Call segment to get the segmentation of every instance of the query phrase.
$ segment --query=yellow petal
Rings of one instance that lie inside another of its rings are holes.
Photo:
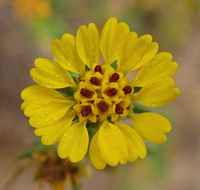
[[[72,102],[71,101],[57,100],[50,100],[46,99],[48,100],[29,101],[24,110],[24,113],[25,115],[30,117],[31,116],[42,114],[42,112],[48,112],[49,114],[55,110],[55,112],[60,109],[64,108],[67,104],[72,104]]]
[[[126,63],[130,60],[130,56],[134,55],[133,54],[133,49],[136,45],[138,40],[137,38],[137,34],[134,32],[129,32],[125,37],[123,44],[122,42],[122,47],[120,52],[119,53],[119,57],[117,61],[118,61],[118,70],[124,72],[124,71],[126,72],[127,71],[126,67],[128,66],[128,67],[130,66]]]
[[[33,102],[29,103],[24,112],[26,116],[30,116],[29,122],[32,127],[37,127],[35,128],[44,127],[50,125],[56,122],[62,118],[64,117],[64,116],[72,105],[73,105],[73,102],[69,101],[63,102],[50,101],[52,102]]]
[[[54,56],[57,61],[63,68],[72,72],[78,73],[78,74],[82,75],[84,72],[85,67],[83,63],[80,59],[77,52],[75,42],[75,38],[73,35],[69,34],[64,34],[61,40],[55,39],[57,40],[53,40],[52,45],[52,52]]]
[[[25,101],[21,104],[21,108],[23,112],[24,111],[26,107],[28,104],[28,103],[29,102]]]
[[[65,133],[61,139],[61,140],[58,147],[58,155],[63,159],[69,157],[70,161],[73,162],[78,162],[83,159],[86,153],[88,148],[89,138],[88,132],[86,127],[86,123],[84,122],[79,122],[66,129]]]
[[[159,47],[158,43],[154,42],[150,43],[148,45],[141,56],[141,58],[139,62],[137,62],[137,63],[133,68],[132,66],[131,70],[136,70],[148,63],[156,54],[159,48]]]
[[[106,163],[103,159],[100,152],[99,148],[98,139],[98,131],[93,137],[91,141],[89,149],[89,153],[90,159],[95,168],[99,169],[100,170],[105,168],[106,167]]]
[[[170,77],[165,77],[163,78],[159,78],[148,83],[140,90],[138,94],[134,96],[134,100],[137,102],[141,103],[143,105],[151,107],[158,107],[166,104],[172,101],[177,98],[180,94],[180,89],[174,87],[175,83],[173,79]]]
[[[163,143],[167,140],[165,133],[169,133],[171,131],[172,127],[170,123],[167,119],[160,115],[155,113],[153,113],[147,112],[149,113],[144,113],[136,115],[133,115],[131,118],[132,123],[137,132],[145,139],[151,142],[156,143],[158,144]]]
[[[63,117],[71,106],[73,105],[74,101],[68,99],[60,94],[56,91],[52,89],[50,89],[37,85],[33,85],[23,90],[21,94],[22,99],[24,99],[27,103],[22,106],[24,110],[25,115],[31,117],[29,121],[30,125],[34,127],[43,127],[54,123]]]
[[[168,76],[172,76],[176,73],[178,66],[179,65],[175,62],[172,62],[172,56],[170,53],[166,52],[163,52],[159,53],[147,64],[139,71],[134,81],[135,85],[143,87],[145,85],[151,81],[157,78]]]
[[[118,56],[119,50],[125,37],[128,33],[129,32],[129,28],[127,24],[123,22],[118,23],[117,19],[115,18],[110,18],[105,24],[102,31],[100,43],[100,47],[105,60],[106,60],[106,63],[110,63],[114,62],[117,58]]]
[[[126,39],[122,47],[122,51],[121,49],[120,54],[118,61],[118,66],[119,66],[118,70],[123,72],[127,72],[138,69],[150,61],[154,56],[158,50],[158,44],[154,42],[150,42],[152,41],[152,37],[149,35],[145,35],[137,39],[135,34],[133,32],[132,36],[131,34],[127,35]]]
[[[118,121],[117,125],[119,129],[120,129],[123,134],[127,144],[128,150],[128,155],[129,153],[128,160],[129,161],[131,162],[136,160],[138,156],[141,158],[145,158],[147,152],[146,147],[143,140],[133,128],[125,124],[119,123]]]
[[[78,51],[80,57],[84,63],[86,65],[90,68],[92,68],[92,64],[93,65],[99,64],[100,51],[99,42],[99,35],[98,30],[95,24],[94,23],[90,23],[88,27],[84,26],[84,25],[79,28],[77,33],[76,42],[77,51]]]
[[[106,163],[107,163],[111,166],[115,166],[119,163],[123,164],[127,163],[128,157],[128,152],[126,143],[122,133],[121,132],[116,126],[108,122],[104,122],[100,128],[99,131],[98,141],[99,147],[102,157]]]
[[[24,100],[29,101],[42,100],[50,100],[48,99],[52,100],[56,99],[65,100],[65,96],[64,98],[60,93],[55,90],[46,88],[38,85],[33,85],[31,86],[30,86],[24,89],[21,93],[21,98]]]
[[[53,124],[46,127],[38,128],[34,131],[37,136],[42,136],[41,142],[46,145],[51,145],[57,143],[61,138],[64,134],[66,129],[71,126],[72,121],[75,116],[70,110],[62,119]]]
[[[34,81],[39,84],[43,86],[48,88],[52,88],[56,89],[57,88],[74,87],[75,85],[75,84],[71,76],[68,71],[65,70],[59,65],[55,62],[48,59],[43,58],[39,58],[35,60],[35,64],[36,68],[33,68],[30,73]]]

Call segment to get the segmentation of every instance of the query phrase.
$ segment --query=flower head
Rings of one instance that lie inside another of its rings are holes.
[[[76,37],[70,34],[64,34],[60,40],[57,39],[52,42],[52,52],[56,61],[42,58],[35,59],[35,67],[31,71],[31,75],[33,79],[38,85],[31,86],[22,91],[21,97],[24,101],[22,107],[26,116],[30,117],[29,122],[31,126],[35,127],[35,134],[42,137],[42,142],[47,145],[58,143],[58,155],[62,158],[68,158],[73,162],[77,162],[83,159],[87,152],[89,146],[89,155],[92,163],[98,169],[103,169],[107,165],[114,166],[134,161],[139,157],[143,159],[146,155],[146,147],[143,140],[144,139],[157,144],[165,142],[167,138],[165,134],[171,131],[171,124],[167,119],[160,115],[150,112],[137,114],[132,111],[134,107],[133,102],[137,102],[145,106],[152,107],[157,107],[168,103],[178,97],[180,93],[179,89],[175,88],[175,84],[172,78],[178,67],[177,63],[172,61],[172,57],[170,53],[164,52],[157,53],[158,49],[158,43],[152,42],[152,38],[149,34],[138,38],[137,33],[129,31],[128,25],[123,22],[118,22],[116,18],[110,18],[104,26],[100,35],[95,24],[91,23],[87,26],[81,26],[78,30]],[[134,80],[130,81],[126,74],[134,70],[140,70]],[[118,122],[128,117],[132,122],[132,126]],[[91,128],[95,131],[92,135],[89,135]]]

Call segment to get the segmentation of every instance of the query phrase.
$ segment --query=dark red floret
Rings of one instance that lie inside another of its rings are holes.
[[[98,72],[102,74],[102,69],[100,65],[97,65],[94,70],[96,72]]]
[[[121,104],[116,104],[115,112],[118,114],[122,114],[124,110],[124,108],[119,105]]]
[[[108,96],[112,96],[116,95],[117,91],[115,88],[111,88],[107,90],[106,93]]]
[[[92,96],[92,92],[84,88],[82,90],[81,88],[81,92],[80,90],[81,95],[86,97],[89,98]]]
[[[81,112],[81,113],[83,117],[87,117],[92,111],[91,107],[89,106],[85,106],[85,108],[84,106]]]
[[[123,89],[124,93],[127,94],[131,93],[132,92],[132,88],[129,86],[125,86]]]
[[[98,108],[103,112],[107,111],[108,109],[108,104],[104,101],[102,101],[98,103]]]
[[[109,78],[109,82],[116,82],[119,78],[119,74],[117,73],[113,73],[111,77]]]
[[[100,82],[98,78],[96,77],[91,77],[90,82],[95,85],[98,86],[100,86]]]

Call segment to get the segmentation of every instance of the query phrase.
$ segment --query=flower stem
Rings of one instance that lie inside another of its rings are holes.
[[[72,176],[71,180],[72,184],[72,189],[75,190],[79,190],[78,185],[77,185],[75,180]]]

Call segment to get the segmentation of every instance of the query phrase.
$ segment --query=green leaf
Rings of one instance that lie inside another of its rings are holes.
[[[47,146],[42,144],[40,141],[35,142],[33,145],[32,145],[24,152],[15,156],[15,159],[18,160],[24,159],[32,157],[33,154],[35,153],[39,153],[46,152],[50,150],[55,150],[56,152],[56,145]]]
[[[75,180],[72,176],[71,180],[72,184],[72,189],[75,190],[79,190],[78,185],[77,185]]]

